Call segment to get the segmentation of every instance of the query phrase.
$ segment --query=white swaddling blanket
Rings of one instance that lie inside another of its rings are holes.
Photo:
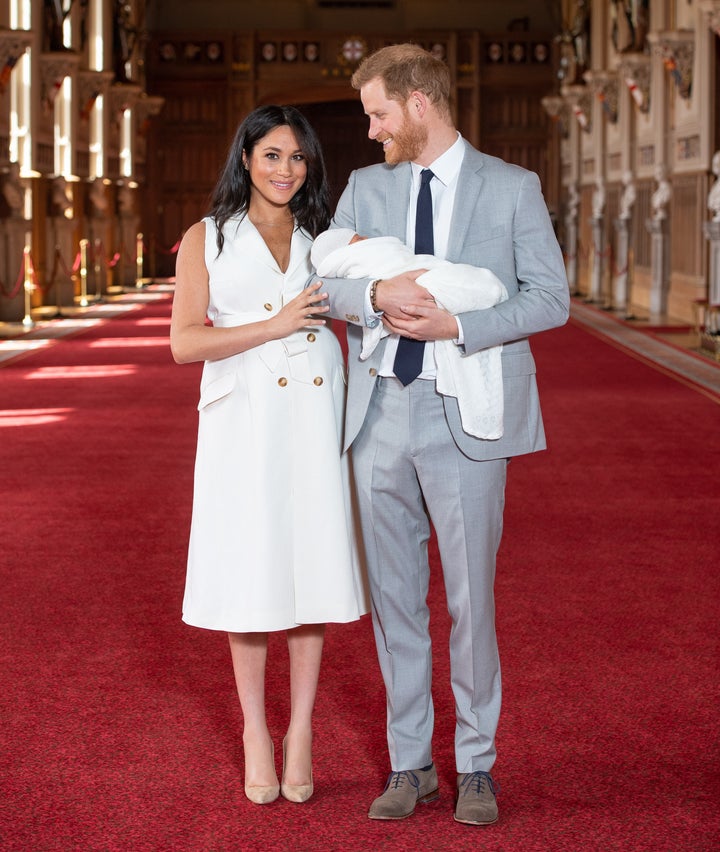
[[[348,244],[353,232],[347,229],[334,229],[319,236],[312,247],[311,259],[319,277],[348,278],[388,278],[407,271],[423,268],[427,270],[416,281],[429,291],[439,305],[453,315],[488,308],[508,298],[502,281],[489,270],[465,264],[455,264],[430,255],[416,255],[396,237],[376,237]],[[434,347],[436,367],[436,387],[439,393],[457,398],[463,428],[468,434],[485,439],[502,438],[504,403],[500,344],[465,356],[452,340],[437,340]],[[389,333],[381,323],[372,328],[363,327],[362,360],[368,358],[381,338]],[[326,234],[333,237],[324,241]]]

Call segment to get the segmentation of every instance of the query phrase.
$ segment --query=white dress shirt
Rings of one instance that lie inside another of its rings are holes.
[[[460,169],[464,153],[462,138],[458,132],[458,138],[452,146],[426,168],[431,168],[434,176],[430,183],[433,207],[433,222],[434,256],[445,260],[448,247],[451,221]],[[420,174],[424,167],[411,161],[412,175],[411,191],[408,201],[408,211],[406,233],[406,244],[414,249],[417,199],[421,181]],[[394,376],[393,367],[399,335],[390,335],[387,341],[379,371],[380,376]],[[434,354],[434,342],[428,341],[425,346],[422,371],[418,378],[425,379],[434,379],[436,374],[436,364]],[[460,334],[458,342],[462,342],[462,330],[458,319]]]

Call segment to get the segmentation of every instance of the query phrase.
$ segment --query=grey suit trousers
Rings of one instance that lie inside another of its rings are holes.
[[[448,427],[441,395],[436,392],[434,381],[418,380],[405,387],[395,378],[379,378],[362,429],[353,444],[353,459],[372,596],[374,634],[387,697],[387,731],[391,768],[397,771],[424,767],[431,762],[434,713],[431,691],[432,660],[427,597],[429,579],[428,548],[431,521],[438,539],[448,606],[452,621],[450,640],[451,681],[456,705],[455,755],[457,771],[490,770],[495,760],[495,736],[501,704],[500,668],[495,628],[494,585],[496,553],[501,539],[507,459],[471,460],[459,450]]]

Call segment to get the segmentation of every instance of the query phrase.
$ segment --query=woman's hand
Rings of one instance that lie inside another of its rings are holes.
[[[323,300],[327,299],[328,294],[319,292],[323,282],[319,281],[306,288],[297,296],[289,302],[273,317],[266,321],[273,329],[273,337],[277,339],[283,338],[304,327],[325,325],[327,321],[314,315],[328,312],[329,306],[319,305]]]

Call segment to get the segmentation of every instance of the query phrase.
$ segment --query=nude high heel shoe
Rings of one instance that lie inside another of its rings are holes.
[[[281,789],[282,796],[288,801],[296,803],[304,803],[313,795],[314,789],[311,770],[311,779],[309,784],[294,785],[286,783],[284,779],[285,773],[286,737],[283,741],[283,765]]]
[[[268,804],[274,801],[278,798],[280,791],[280,785],[276,783],[272,785],[248,785],[246,782],[244,788],[246,797],[252,802],[256,804]],[[274,762],[274,744],[271,744],[272,758]]]

